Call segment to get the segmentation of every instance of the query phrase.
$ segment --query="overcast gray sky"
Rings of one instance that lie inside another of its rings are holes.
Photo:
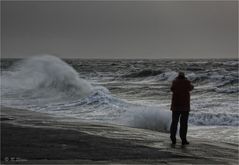
[[[237,58],[238,54],[238,1],[160,1],[156,2],[142,1],[121,2],[111,1],[104,2],[90,1],[86,2],[80,1],[73,1],[69,2],[65,1],[30,1],[26,2],[20,1],[1,1],[1,53],[2,57],[25,57],[42,54],[52,54],[60,57],[71,58],[69,57],[88,58]]]

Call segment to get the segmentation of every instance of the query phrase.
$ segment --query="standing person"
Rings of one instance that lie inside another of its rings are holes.
[[[170,136],[172,143],[172,144],[176,144],[176,137],[177,127],[179,119],[180,117],[180,137],[182,141],[182,145],[190,144],[189,143],[186,137],[187,133],[188,123],[188,119],[190,108],[190,92],[193,88],[193,85],[191,85],[191,82],[186,78],[184,73],[183,72],[179,72],[178,75],[173,82],[171,88],[172,93],[173,91],[171,107],[172,115],[172,121],[170,129]]]

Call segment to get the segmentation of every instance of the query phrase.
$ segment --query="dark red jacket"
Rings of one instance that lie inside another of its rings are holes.
[[[173,91],[171,106],[171,110],[174,111],[190,111],[190,92],[193,88],[193,85],[191,85],[191,82],[185,78],[183,78],[177,77],[173,82],[171,88],[172,93]]]

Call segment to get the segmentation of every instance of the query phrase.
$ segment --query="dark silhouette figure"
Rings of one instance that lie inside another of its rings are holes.
[[[170,129],[170,136],[172,143],[172,144],[176,144],[176,137],[177,127],[179,119],[180,117],[180,137],[182,141],[182,145],[189,144],[186,137],[187,133],[188,123],[188,119],[190,108],[190,92],[193,88],[193,84],[192,86],[191,83],[185,76],[183,72],[179,72],[178,75],[173,82],[171,88],[172,93],[173,91],[171,107],[172,115],[172,121]]]

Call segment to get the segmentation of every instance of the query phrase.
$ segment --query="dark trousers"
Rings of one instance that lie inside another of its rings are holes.
[[[186,141],[187,140],[186,136],[187,134],[188,124],[188,120],[189,112],[187,111],[173,111],[172,114],[172,121],[170,129],[170,137],[172,141],[175,140],[176,140],[177,124],[178,126],[179,116],[180,118],[180,137],[182,141]]]

